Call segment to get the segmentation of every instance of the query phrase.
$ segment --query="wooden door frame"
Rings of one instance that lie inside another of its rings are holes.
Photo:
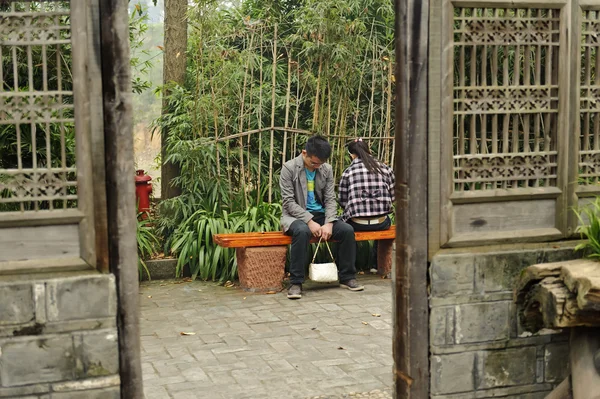
[[[395,164],[396,168],[396,261],[393,270],[393,300],[394,324],[393,343],[395,398],[427,399],[429,394],[429,311],[427,279],[428,271],[427,253],[428,227],[427,222],[428,192],[427,187],[428,165],[427,160],[428,116],[428,68],[429,0],[395,0],[396,94],[396,130],[395,134],[396,146]]]
[[[118,302],[117,313],[117,323],[119,339],[119,363],[121,386],[121,397],[125,399],[142,399],[144,395],[142,382],[139,310],[139,283],[138,279],[136,231],[137,226],[135,196],[133,153],[133,123],[128,11],[128,0],[100,0],[98,12],[101,35],[99,42],[101,59],[105,168],[106,186],[108,262],[110,270],[116,277]]]

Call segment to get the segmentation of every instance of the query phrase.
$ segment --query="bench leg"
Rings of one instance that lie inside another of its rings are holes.
[[[281,290],[285,271],[285,266],[287,250],[287,246],[273,246],[269,247],[236,248],[236,254],[238,266],[238,274],[241,287],[249,291],[277,291]]]
[[[391,278],[392,259],[393,255],[393,250],[394,238],[389,240],[379,240],[378,244],[377,253],[377,260],[378,274],[387,278]]]

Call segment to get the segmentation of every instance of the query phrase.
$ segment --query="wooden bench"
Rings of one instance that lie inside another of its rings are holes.
[[[227,248],[236,248],[236,253],[238,268],[238,272],[241,288],[252,291],[277,291],[281,289],[284,276],[287,251],[287,246],[291,244],[292,237],[280,232],[265,232],[263,233],[247,233],[217,234],[213,235],[213,240],[217,245]],[[386,276],[391,272],[393,242],[395,238],[395,226],[391,226],[387,231],[355,232],[356,241],[378,240],[378,274]],[[313,238],[310,243],[316,243],[318,239]]]

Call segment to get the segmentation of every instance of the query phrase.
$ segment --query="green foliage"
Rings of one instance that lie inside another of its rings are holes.
[[[574,210],[580,222],[580,226],[576,229],[586,241],[576,246],[575,251],[584,250],[587,257],[594,258],[600,258],[600,197],[596,197],[596,199],[589,205],[579,210]]]
[[[187,136],[184,123],[169,140],[169,162],[180,164],[181,174],[175,181],[182,189],[182,195],[160,202],[157,230],[164,239],[164,253],[178,256],[177,273],[179,277],[187,265],[194,278],[198,276],[205,280],[229,280],[235,278],[237,270],[234,250],[218,247],[212,241],[212,234],[224,233],[280,230],[279,220],[281,213],[281,205],[262,203],[246,209],[240,191],[228,186],[228,181],[220,177],[218,171],[219,166],[215,157],[216,147],[220,145],[223,152],[222,144],[215,144],[214,140],[203,138],[188,140],[179,139],[176,135]]]
[[[241,2],[194,1],[189,10],[188,61],[186,83],[179,86],[168,85],[167,110],[153,124],[153,133],[168,131],[166,161],[178,164],[181,174],[171,182],[182,189],[181,196],[161,202],[157,230],[164,239],[164,251],[178,256],[178,275],[188,266],[193,276],[204,279],[223,280],[235,278],[237,268],[233,250],[216,247],[211,239],[214,233],[278,230],[281,210],[278,177],[283,160],[294,156],[306,140],[306,135],[288,136],[285,158],[283,134],[266,132],[223,141],[218,139],[244,131],[285,125],[306,131],[339,136],[331,139],[334,149],[332,160],[337,176],[349,162],[342,136],[386,135],[393,130],[393,105],[386,105],[392,95],[390,73],[393,58],[393,6],[390,0],[250,0]],[[362,260],[369,252],[369,243],[360,244]],[[272,196],[268,195],[270,175]],[[381,156],[382,146],[374,151]],[[273,76],[273,58],[277,61]],[[273,51],[277,39],[277,54]]]
[[[186,83],[180,87],[169,86],[166,111],[154,124],[155,132],[167,131],[181,140],[195,140],[202,137],[215,139],[246,131],[264,128],[273,124],[317,133],[335,135],[331,140],[335,151],[331,159],[337,177],[349,162],[344,148],[345,136],[387,136],[393,129],[393,101],[388,101],[392,97],[390,70],[394,58],[393,43],[393,6],[391,0],[287,0],[283,1],[250,0],[226,5],[215,1],[196,1],[191,4],[189,12],[188,62]],[[272,198],[268,194],[268,176],[277,176],[283,160],[295,156],[306,137],[301,134],[290,135],[284,146],[284,134],[278,130],[272,137],[270,131],[230,140],[214,147],[212,155],[222,166],[217,177],[226,182],[246,204],[278,199],[278,184],[271,184]],[[383,141],[374,141],[376,155],[389,161],[391,144],[382,145]],[[275,57],[275,87],[273,87],[273,61]],[[277,40],[277,54],[272,52]]]
[[[141,2],[137,2],[129,16],[129,36],[131,57],[130,62],[132,69],[132,88],[134,93],[140,94],[152,87],[151,82],[146,78],[153,65],[150,51],[144,47],[144,39],[149,29],[148,22],[148,15]]]
[[[146,214],[147,218],[143,220],[143,212],[138,215],[136,235],[138,258],[138,264],[139,276],[141,280],[144,271],[150,281],[151,276],[145,261],[154,255],[159,244],[159,240],[155,232],[153,225],[153,221],[148,213]]]
[[[171,251],[178,255],[177,276],[181,276],[184,266],[188,266],[194,280],[197,276],[204,280],[229,280],[234,279],[237,273],[237,265],[234,249],[220,247],[213,243],[212,235],[237,232],[258,232],[278,230],[281,208],[279,204],[262,204],[245,210],[229,213],[224,210],[220,212],[201,209],[193,213],[177,227],[173,233]]]

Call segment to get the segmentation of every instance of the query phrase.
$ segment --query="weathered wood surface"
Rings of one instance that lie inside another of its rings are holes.
[[[68,225],[55,225],[23,227],[16,227],[6,228],[2,230],[2,240],[0,240],[0,264],[4,262],[54,258],[71,258],[80,256],[80,227],[76,224]]]
[[[395,110],[396,134],[395,147],[397,222],[396,263],[392,270],[394,315],[393,346],[394,370],[394,397],[405,399],[427,399],[430,395],[429,355],[428,252],[428,137],[429,133],[428,120],[429,18],[430,0],[395,0],[395,52],[396,61]],[[450,163],[445,163],[444,167],[451,170]]]
[[[121,399],[140,399],[144,398],[140,356],[139,289],[137,264],[136,221],[136,212],[133,155],[133,127],[128,14],[128,0],[104,0],[100,2],[99,15],[101,38],[103,108],[104,120],[107,209],[109,262],[110,271],[116,276],[118,300],[117,320],[119,344],[119,364],[121,387]]]
[[[581,259],[572,261],[541,264],[531,266],[524,271],[517,282],[515,292],[515,298],[521,322],[526,330],[535,332],[543,328],[560,328],[582,326],[600,326],[600,262],[589,260]]]
[[[243,233],[217,234],[213,235],[213,240],[218,246],[229,248],[256,247],[278,246],[291,244],[292,240],[291,236],[286,235],[281,232],[266,232],[262,233],[259,232],[255,233]],[[394,225],[389,230],[364,232],[355,232],[355,241],[382,240],[394,239],[396,235],[396,230]],[[318,239],[313,237],[311,240],[312,244],[318,242]]]

